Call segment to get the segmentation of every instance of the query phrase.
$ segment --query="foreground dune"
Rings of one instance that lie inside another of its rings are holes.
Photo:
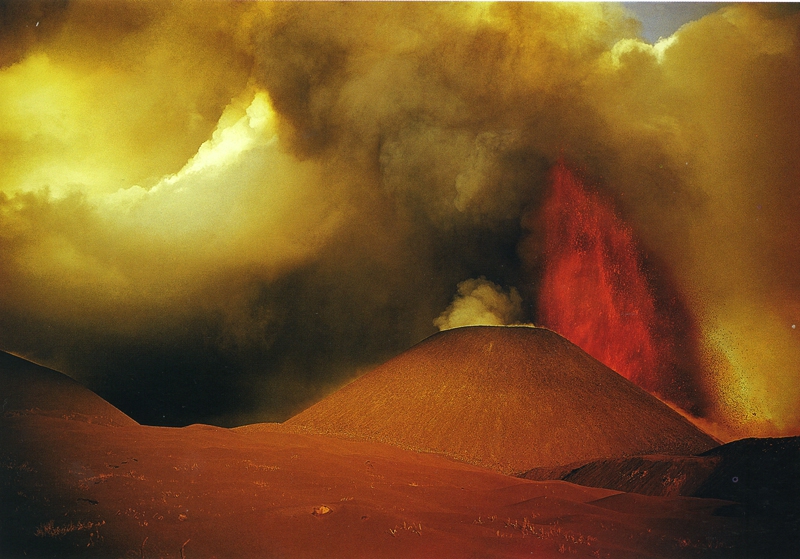
[[[2,418],[4,445],[0,455],[3,508],[2,523],[3,557],[293,558],[476,557],[598,557],[611,558],[727,556],[747,558],[748,546],[756,545],[746,535],[747,520],[714,515],[731,503],[708,499],[646,497],[578,486],[563,482],[536,482],[517,479],[433,455],[412,453],[386,445],[266,431],[248,434],[200,425],[181,429],[138,426],[116,427],[32,414]]]
[[[259,558],[468,558],[563,557],[621,559],[692,557],[769,558],[794,557],[796,521],[732,513],[737,503],[717,499],[649,496],[581,486],[561,481],[540,482],[516,478],[434,454],[413,452],[385,444],[286,431],[275,424],[232,430],[200,425],[178,429],[141,426],[84,388],[56,372],[13,360],[0,367],[0,384],[6,404],[0,419],[0,555],[4,558]],[[20,383],[19,371],[24,369],[27,382]]]

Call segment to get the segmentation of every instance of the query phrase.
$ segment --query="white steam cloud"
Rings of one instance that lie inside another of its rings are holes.
[[[498,285],[482,277],[477,279],[468,279],[458,284],[457,293],[453,301],[441,315],[434,320],[434,324],[440,331],[465,326],[484,325],[495,326],[517,324],[522,317],[522,298],[516,289],[512,287],[507,293]]]

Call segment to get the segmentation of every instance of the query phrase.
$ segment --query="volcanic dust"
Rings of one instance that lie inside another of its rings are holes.
[[[0,150],[0,347],[67,372],[143,423],[168,425],[204,422],[228,426],[286,419],[346,382],[443,328],[466,325],[531,323],[555,329],[604,363],[728,439],[748,435],[789,435],[797,432],[800,364],[798,245],[798,14],[788,6],[726,5],[650,45],[632,13],[615,4],[432,4],[176,3],[168,2],[5,2],[0,13]]]
[[[313,555],[326,541],[345,556],[525,554],[600,556],[753,556],[779,556],[797,532],[797,513],[782,496],[796,494],[796,437],[800,432],[800,195],[800,16],[795,5],[724,4],[656,41],[647,41],[636,15],[623,5],[591,3],[395,3],[20,1],[0,2],[0,350],[2,417],[3,547],[40,556],[214,556]]]
[[[796,470],[799,438],[747,440],[721,446],[671,409],[551,331],[534,327],[462,327],[435,335],[283,424],[256,424],[231,430],[205,425],[173,428],[142,426],[68,377],[8,354],[0,353],[0,389],[4,396],[0,458],[0,541],[4,557],[317,557],[321,548],[329,557],[563,557],[794,557],[798,526]]]

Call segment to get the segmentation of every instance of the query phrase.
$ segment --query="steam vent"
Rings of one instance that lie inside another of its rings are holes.
[[[585,460],[648,454],[688,455],[703,452],[717,446],[717,442],[656,398],[594,359],[558,334],[544,328],[479,326],[454,329],[438,333],[363,376],[284,423],[285,428],[390,444],[412,450],[436,453],[511,475],[537,467],[562,465]]]

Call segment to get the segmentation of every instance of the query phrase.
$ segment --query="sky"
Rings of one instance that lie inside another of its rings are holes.
[[[606,258],[608,269],[639,271],[650,322],[643,325],[672,350],[648,389],[690,413],[720,437],[800,434],[800,222],[800,129],[800,16],[795,6],[772,4],[682,6],[666,28],[655,25],[670,6],[546,3],[369,3],[327,4],[211,2],[11,2],[0,3],[0,349],[68,373],[144,424],[179,425],[200,422],[226,426],[285,419],[364,372],[441,329],[476,323],[546,325],[545,280],[556,265],[548,222],[556,169],[565,168],[626,241],[635,264],[627,269]],[[583,327],[623,341],[632,330],[587,319]]]
[[[692,22],[731,4],[722,2],[640,2],[623,2],[622,6],[629,10],[641,23],[640,35],[642,39],[651,44],[655,44],[660,39],[667,39],[683,25]]]

